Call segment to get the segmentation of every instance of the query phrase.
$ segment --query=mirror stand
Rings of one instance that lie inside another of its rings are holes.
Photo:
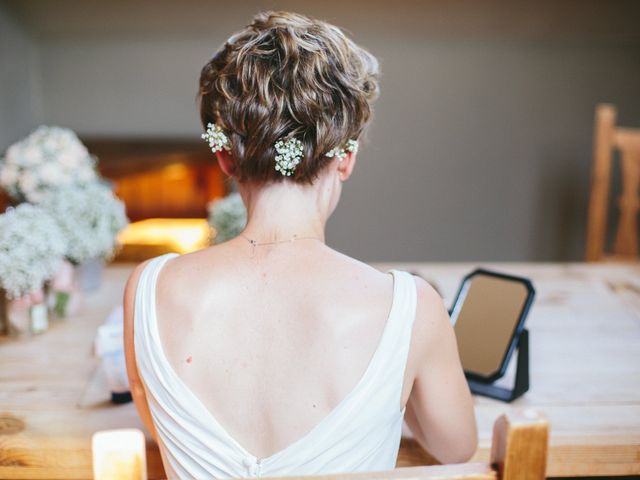
[[[472,393],[508,402],[512,401],[524,394],[529,388],[529,351],[528,330],[522,329],[518,339],[516,349],[518,350],[517,361],[514,384],[511,389],[495,385],[491,383],[483,383],[480,381],[469,378],[467,380]]]

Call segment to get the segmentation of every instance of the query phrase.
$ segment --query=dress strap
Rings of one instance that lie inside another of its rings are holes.
[[[394,269],[389,271],[394,275],[396,286],[394,290],[394,304],[391,316],[389,319],[391,332],[388,339],[389,343],[384,349],[388,354],[387,362],[388,368],[394,370],[390,374],[398,393],[398,404],[402,403],[401,399],[407,361],[410,348],[413,328],[417,307],[417,289],[414,277],[408,272]]]
[[[156,370],[157,364],[156,360],[159,342],[155,317],[156,297],[156,285],[158,274],[166,262],[179,254],[173,253],[168,253],[152,259],[147,263],[140,274],[136,288],[134,308],[134,341],[136,361],[140,370],[146,373]]]

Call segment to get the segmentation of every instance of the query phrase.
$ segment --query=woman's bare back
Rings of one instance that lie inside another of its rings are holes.
[[[195,253],[174,258],[163,267],[157,282],[157,316],[160,335],[165,354],[179,376],[234,439],[257,457],[266,457],[286,447],[312,429],[354,388],[364,373],[381,337],[392,303],[393,277],[343,255],[314,240],[305,240],[269,247],[251,247],[239,239]],[[409,395],[410,382],[403,400]]]

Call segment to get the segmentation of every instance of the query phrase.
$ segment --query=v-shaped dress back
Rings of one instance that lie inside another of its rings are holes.
[[[309,432],[285,448],[266,458],[256,458],[231,437],[176,373],[164,354],[156,319],[156,285],[158,275],[165,262],[178,254],[167,254],[152,259],[142,271],[136,290],[134,313],[134,342],[137,368],[145,390],[151,416],[156,430],[163,463],[168,479],[201,479],[322,474],[350,472],[368,472],[394,469],[397,458],[405,409],[400,409],[403,383],[416,309],[416,287],[412,275],[404,271],[390,270],[394,278],[392,306],[377,347],[361,379],[342,401]]]

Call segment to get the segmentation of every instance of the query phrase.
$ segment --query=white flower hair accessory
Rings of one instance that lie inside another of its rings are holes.
[[[220,126],[216,124],[208,123],[206,132],[200,136],[205,140],[206,140],[213,153],[215,153],[224,149],[227,151],[231,150],[230,142],[229,139]]]
[[[357,153],[358,149],[358,140],[349,139],[343,149],[342,147],[337,147],[331,150],[324,155],[327,157],[337,157],[341,161],[347,156],[347,152]]]
[[[278,153],[275,157],[275,169],[285,176],[290,176],[292,175],[303,156],[303,145],[301,141],[296,138],[291,138],[285,141],[281,140],[276,141],[275,146],[276,152]]]

